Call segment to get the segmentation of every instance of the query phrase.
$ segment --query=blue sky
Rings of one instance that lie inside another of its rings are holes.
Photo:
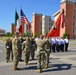
[[[10,29],[11,23],[14,23],[15,12],[15,8],[20,16],[20,6],[22,6],[22,9],[29,21],[33,20],[32,19],[32,15],[34,12],[44,14],[42,15],[47,15],[51,16],[60,9],[60,0],[0,0],[0,28],[4,29],[7,31],[5,32],[10,32]]]

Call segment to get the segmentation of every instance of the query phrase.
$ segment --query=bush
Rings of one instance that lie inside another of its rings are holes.
[[[66,38],[68,35],[66,31],[63,35],[63,38]]]
[[[36,38],[38,36],[37,32],[34,36]]]
[[[9,37],[14,36],[9,32],[7,32],[6,35],[6,37]]]

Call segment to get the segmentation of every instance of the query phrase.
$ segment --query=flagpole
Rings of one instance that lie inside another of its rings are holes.
[[[24,36],[24,25],[25,24],[21,23],[22,27],[22,36]],[[20,11],[22,8],[22,6],[20,6]],[[21,15],[21,14],[20,13],[20,15]]]

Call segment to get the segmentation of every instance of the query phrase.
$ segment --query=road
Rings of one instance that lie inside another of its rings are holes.
[[[53,53],[50,54],[50,59],[49,68],[47,69],[43,69],[43,72],[41,73],[36,73],[36,70],[35,72],[37,65],[36,67],[37,63],[36,62],[38,61],[35,60],[30,60],[30,65],[28,65],[26,66],[24,62],[19,62],[19,63],[18,67],[22,69],[18,71],[13,71],[13,63],[11,61],[8,63],[6,63],[5,56],[5,42],[1,41],[0,42],[0,75],[76,75],[76,40],[71,40],[69,45],[69,49],[68,52],[61,52],[57,53],[59,52]],[[24,55],[23,53],[22,59],[24,59]]]

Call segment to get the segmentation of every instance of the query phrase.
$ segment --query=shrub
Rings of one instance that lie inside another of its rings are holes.
[[[14,36],[9,32],[7,32],[6,35],[6,37],[9,37]]]
[[[63,38],[66,38],[68,35],[66,31],[63,35]]]

